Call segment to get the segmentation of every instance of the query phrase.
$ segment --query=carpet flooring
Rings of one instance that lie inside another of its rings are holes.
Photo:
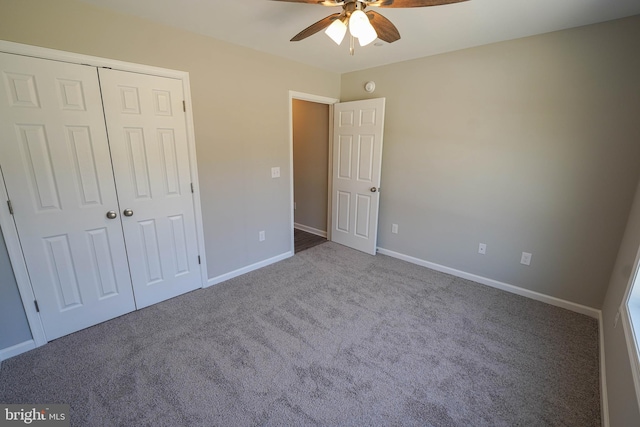
[[[600,426],[598,323],[592,318],[383,256],[371,256],[328,242],[283,261],[206,289],[199,290],[78,332],[3,362],[0,371],[0,403],[70,403],[73,426],[478,426]]]

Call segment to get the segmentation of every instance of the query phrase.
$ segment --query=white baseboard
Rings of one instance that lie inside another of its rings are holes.
[[[602,427],[610,427],[609,416],[608,398],[605,355],[605,348],[604,327],[602,311],[601,310],[598,317],[599,335],[600,370],[601,411]]]
[[[294,223],[294,228],[297,229],[325,238],[327,238],[327,232],[315,228],[300,224],[296,223]]]
[[[36,348],[34,340],[32,339],[1,350],[0,351],[0,362],[10,358],[26,352]]]
[[[448,267],[378,247],[377,252],[381,254],[389,256],[445,273],[509,292],[559,307],[563,308],[598,319],[600,315],[600,310],[547,295],[498,281]]]
[[[275,263],[293,256],[295,254],[291,251],[273,257],[250,265],[218,276],[213,278],[208,279],[205,288],[231,279],[269,265]]]

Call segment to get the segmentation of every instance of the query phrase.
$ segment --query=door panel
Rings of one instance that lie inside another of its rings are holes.
[[[131,311],[135,308],[120,220],[107,219],[105,213],[118,208],[96,69],[91,67],[0,53],[0,163],[8,193],[14,209],[14,218],[47,339],[51,340]]]
[[[381,173],[384,114],[385,99],[376,99],[335,104],[334,111],[334,140],[338,144],[334,152],[332,185],[333,199],[333,230],[331,237],[333,241],[370,254],[376,254],[378,218],[380,177]]]
[[[122,217],[125,238],[137,307],[141,308],[195,289],[202,286],[198,264],[196,232],[191,185],[185,114],[182,107],[183,97],[182,82],[174,79],[103,69],[99,70],[115,176],[121,210],[131,209],[134,215]]]
[[[372,197],[368,195],[357,194],[356,196],[357,204],[356,202],[355,223],[355,235],[367,239],[369,238],[371,213],[372,205]]]

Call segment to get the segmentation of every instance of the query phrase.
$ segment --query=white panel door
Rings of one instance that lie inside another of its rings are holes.
[[[385,98],[374,99],[334,104],[333,174],[332,179],[332,228],[331,239],[338,243],[374,255],[376,254],[378,219],[380,178],[381,174]]]
[[[141,308],[201,287],[196,229],[191,184],[186,122],[186,115],[183,110],[184,95],[181,80],[100,68],[99,73],[116,183],[131,274],[137,307]]]
[[[51,340],[131,311],[135,308],[119,215],[111,220],[106,215],[109,210],[117,214],[118,208],[96,68],[0,53],[0,164],[13,209],[16,226],[47,339]]]

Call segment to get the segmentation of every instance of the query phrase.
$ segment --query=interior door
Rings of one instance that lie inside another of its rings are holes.
[[[338,243],[374,255],[376,254],[379,201],[380,179],[381,174],[385,102],[384,98],[340,103],[334,105],[334,131],[332,189],[332,228],[331,239]]]
[[[185,114],[183,110],[184,95],[181,80],[100,68],[99,72],[111,151],[129,263],[137,307],[141,308],[201,287],[196,229],[191,185]]]
[[[122,232],[102,108],[97,70],[92,67],[0,53],[0,162],[14,214],[14,218],[46,336],[50,340],[132,311],[135,307]]]

